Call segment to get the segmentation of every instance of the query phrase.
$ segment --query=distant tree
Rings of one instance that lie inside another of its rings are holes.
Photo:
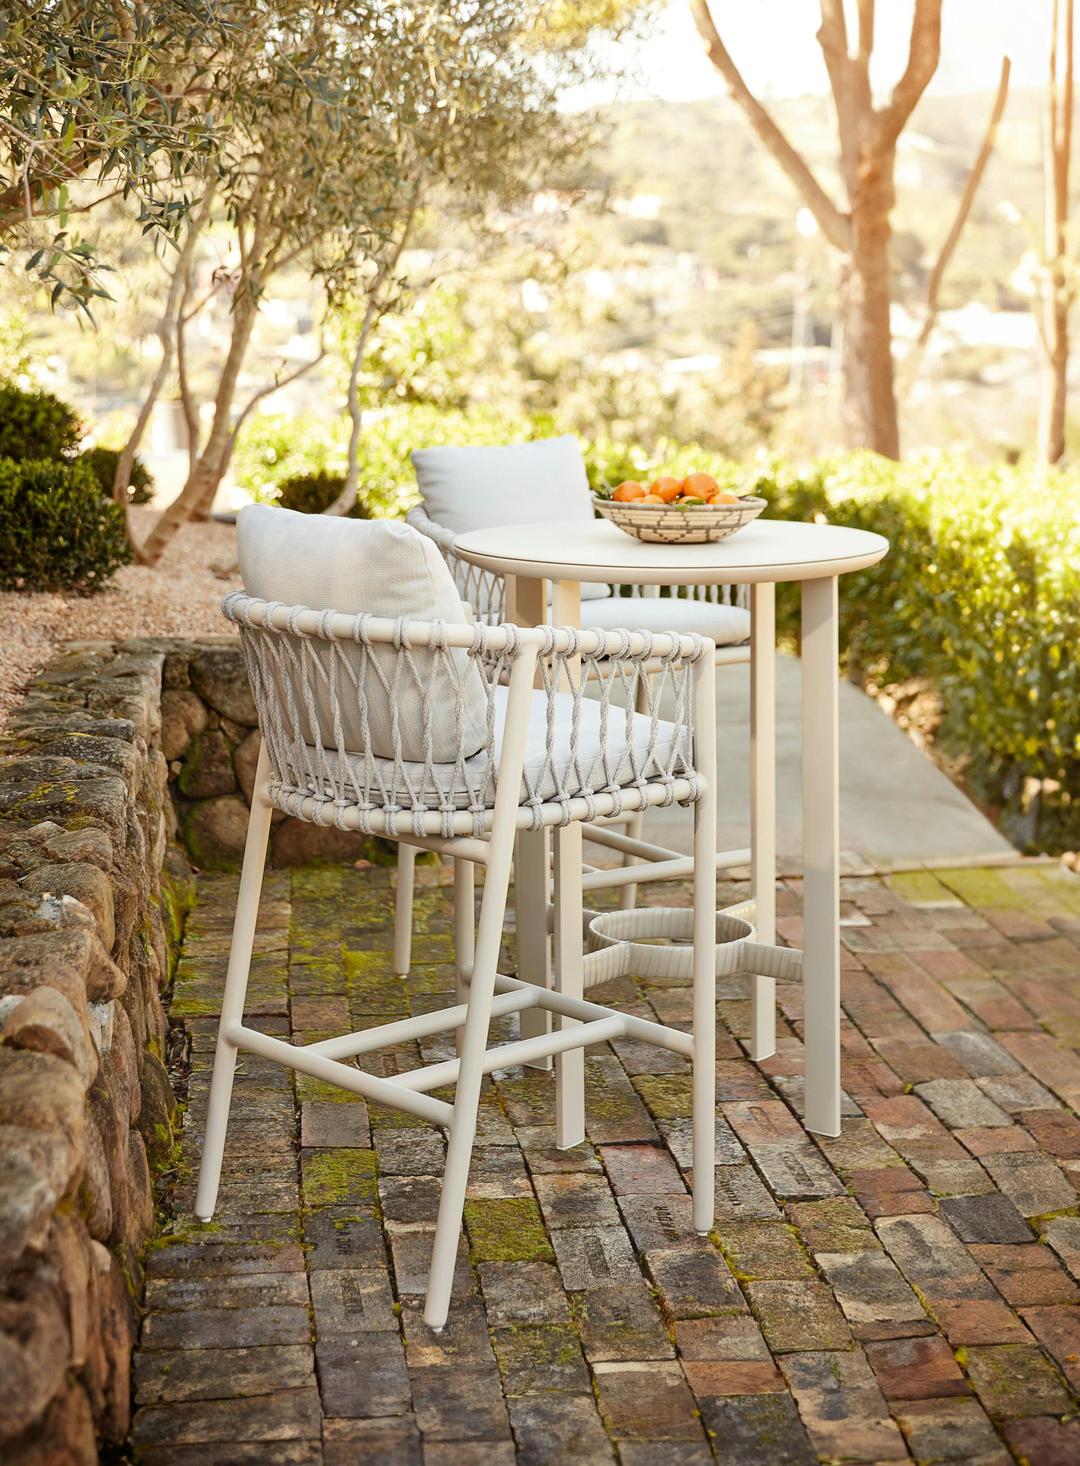
[[[844,0],[820,0],[821,24],[817,37],[827,69],[838,127],[840,164],[847,208],[839,208],[765,106],[753,95],[723,42],[707,0],[689,0],[694,19],[709,56],[760,139],[794,185],[827,240],[845,259],[844,383],[849,432],[854,441],[895,459],[899,454],[899,431],[890,325],[892,212],[895,201],[894,176],[898,140],[939,64],[942,0],[914,0],[907,60],[902,74],[886,101],[875,103],[870,82],[870,63],[874,46],[875,0],[857,0],[857,36],[853,47],[849,39]]]
[[[1070,181],[1074,102],[1074,0],[1053,0],[1043,145],[1045,186],[1044,197],[1043,296],[1038,320],[1045,359],[1038,431],[1038,456],[1044,463],[1055,464],[1064,456],[1069,357],[1070,353],[1069,318],[1077,287],[1069,246]]]
[[[50,287],[53,300],[89,309],[93,297],[103,295],[94,245],[76,232],[72,220],[119,192],[135,200],[143,228],[174,236],[199,189],[199,175],[213,146],[226,104],[220,68],[235,35],[232,0],[158,0],[151,6],[136,0],[11,0],[0,9],[0,251],[26,253],[28,268]]]

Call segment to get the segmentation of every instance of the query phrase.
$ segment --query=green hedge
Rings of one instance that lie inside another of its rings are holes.
[[[425,446],[498,444],[546,436],[554,431],[550,419],[542,417],[512,417],[489,408],[479,407],[464,411],[425,404],[404,404],[368,414],[361,439],[359,500],[373,516],[400,517],[417,501],[414,475],[409,460],[410,450]],[[283,485],[290,478],[324,473],[343,474],[346,464],[349,423],[344,413],[331,422],[308,415],[293,417],[266,414],[254,416],[242,429],[231,466],[236,483],[262,501],[279,501]]]
[[[123,507],[104,498],[92,469],[83,462],[68,463],[43,460],[16,461],[0,457],[0,589],[31,591],[67,590],[86,595],[102,588],[119,566],[131,560]]]
[[[99,445],[79,455],[79,461],[84,462],[93,472],[103,494],[108,498],[112,498],[113,486],[121,451]],[[130,503],[140,505],[151,502],[155,480],[137,454],[133,461],[129,480],[128,499]]]
[[[73,457],[84,428],[73,409],[52,394],[44,391],[26,391],[10,383],[0,383],[0,458],[19,460],[58,460]]]
[[[345,474],[326,471],[292,475],[282,481],[276,502],[280,507],[302,513],[319,514],[325,512],[341,493],[345,484]],[[358,518],[368,518],[365,508],[358,499],[349,511],[347,517]]]

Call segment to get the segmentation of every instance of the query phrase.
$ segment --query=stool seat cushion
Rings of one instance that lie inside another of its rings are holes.
[[[583,628],[605,630],[624,628],[633,631],[696,633],[711,638],[717,646],[733,646],[748,642],[750,634],[750,613],[741,607],[685,598],[645,596],[613,597],[607,601],[583,603],[581,618]]]
[[[415,450],[410,454],[426,513],[434,522],[458,535],[476,530],[553,520],[570,524],[591,522],[594,517],[585,463],[576,437],[564,436],[509,445],[465,447],[437,447]],[[602,599],[611,593],[606,585],[581,586],[583,599]],[[489,608],[478,605],[480,614]]]
[[[574,698],[568,693],[553,694],[549,744],[548,695],[536,690],[530,707],[521,802],[534,797],[546,802],[633,783],[640,778],[657,778],[681,754],[691,768],[692,743],[687,728],[611,705],[604,714],[600,700],[587,697],[581,700],[576,739],[574,735]],[[478,803],[488,807],[494,804],[495,785],[502,756],[502,734],[508,690],[499,686],[493,690],[495,734],[493,757],[484,751],[465,761],[460,771],[453,763],[404,763],[396,768],[391,760],[350,756],[347,761],[358,789],[371,789],[381,781],[386,790],[412,791],[409,801],[434,809],[448,805],[462,810]],[[327,769],[334,782],[341,784],[342,770],[330,754]]]

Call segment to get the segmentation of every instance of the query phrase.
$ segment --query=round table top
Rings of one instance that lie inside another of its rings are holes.
[[[586,523],[542,522],[490,528],[461,534],[455,541],[455,552],[468,562],[502,574],[531,579],[657,585],[786,582],[832,577],[873,566],[888,552],[889,542],[882,536],[848,527],[759,518],[726,539],[714,544],[650,544],[635,539],[604,519]]]

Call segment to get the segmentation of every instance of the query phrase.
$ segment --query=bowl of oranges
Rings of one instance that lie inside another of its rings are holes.
[[[593,500],[597,512],[626,533],[644,542],[683,544],[716,542],[729,536],[756,518],[766,506],[766,500],[722,488],[712,476],[703,472],[692,472],[682,479],[670,476],[661,476],[648,485],[635,480],[624,481],[613,490],[594,493]]]

